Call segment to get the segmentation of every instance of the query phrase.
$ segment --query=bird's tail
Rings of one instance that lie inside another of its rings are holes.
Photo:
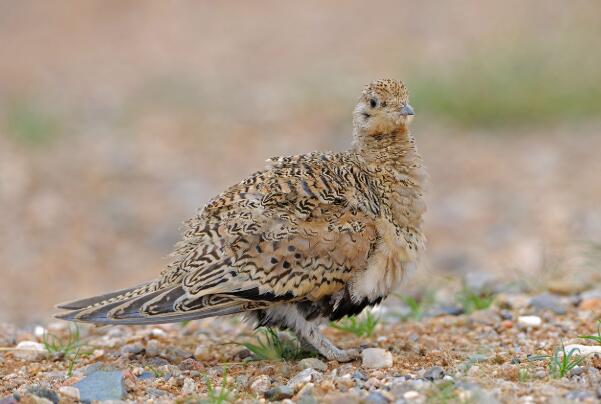
[[[237,313],[250,309],[248,302],[228,295],[207,295],[192,299],[179,299],[186,294],[181,286],[173,286],[165,288],[157,288],[155,283],[148,283],[136,287],[117,291],[98,296],[58,305],[57,308],[69,310],[68,312],[56,315],[54,317],[65,320],[101,324],[121,324],[125,325],[169,323]]]

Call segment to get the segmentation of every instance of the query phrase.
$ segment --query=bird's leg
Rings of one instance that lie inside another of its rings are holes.
[[[297,337],[299,341],[302,350],[308,352],[319,353],[313,345],[303,337],[297,333]]]
[[[295,330],[298,335],[301,342],[307,343],[317,350],[318,352],[329,360],[335,360],[339,362],[348,362],[353,360],[359,356],[359,351],[355,349],[343,350],[338,348],[320,332],[316,323],[310,322],[306,322],[304,327],[299,327],[299,329]]]

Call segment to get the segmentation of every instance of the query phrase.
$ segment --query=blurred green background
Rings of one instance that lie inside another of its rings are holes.
[[[597,1],[479,1],[427,2],[393,1],[225,2],[193,1],[2,1],[0,6],[0,320],[28,322],[46,318],[56,302],[125,286],[154,277],[161,269],[173,243],[178,240],[178,225],[210,197],[260,167],[268,156],[348,148],[351,138],[350,112],[364,84],[386,76],[406,81],[417,116],[413,128],[432,177],[426,230],[430,240],[428,255],[413,282],[418,286],[420,276],[446,276],[481,270],[535,283],[567,276],[582,282],[599,281],[599,269],[574,251],[574,244],[595,246],[601,242],[601,165],[598,155],[601,145],[601,53],[599,49],[601,4]]]

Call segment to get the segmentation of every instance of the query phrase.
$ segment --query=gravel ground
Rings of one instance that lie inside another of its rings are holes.
[[[601,345],[577,337],[585,334],[594,335],[601,311],[601,288],[580,293],[560,294],[544,293],[536,296],[510,291],[496,293],[490,308],[462,314],[464,307],[431,303],[421,311],[411,310],[394,297],[384,306],[374,311],[380,321],[371,337],[360,337],[329,327],[324,332],[342,347],[362,346],[362,357],[351,363],[343,364],[311,356],[300,361],[258,360],[240,342],[256,342],[257,335],[237,318],[211,319],[188,323],[149,327],[81,327],[78,339],[66,323],[58,322],[29,329],[18,329],[8,324],[3,325],[0,333],[0,391],[1,403],[22,402],[68,402],[92,400],[108,400],[168,402],[256,402],[285,400],[300,403],[329,402],[333,403],[362,402],[376,403],[401,402],[598,402],[601,398]],[[562,343],[571,351],[570,345],[579,344],[582,353],[587,353],[582,362],[561,376],[549,366],[549,358]],[[73,341],[66,353],[47,352],[56,350],[56,340],[64,346]],[[481,291],[473,289],[478,296],[484,296]]]

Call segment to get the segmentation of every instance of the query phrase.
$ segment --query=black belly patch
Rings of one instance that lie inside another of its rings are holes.
[[[336,301],[330,296],[323,299],[317,302],[306,301],[297,303],[297,307],[300,313],[304,315],[305,319],[309,321],[313,320],[319,317],[325,317],[332,321],[336,321],[346,316],[351,316],[359,314],[365,307],[377,305],[382,301],[383,297],[378,297],[374,299],[363,298],[363,300],[356,302],[351,298],[350,293],[346,288],[344,294],[335,308],[334,307]]]

